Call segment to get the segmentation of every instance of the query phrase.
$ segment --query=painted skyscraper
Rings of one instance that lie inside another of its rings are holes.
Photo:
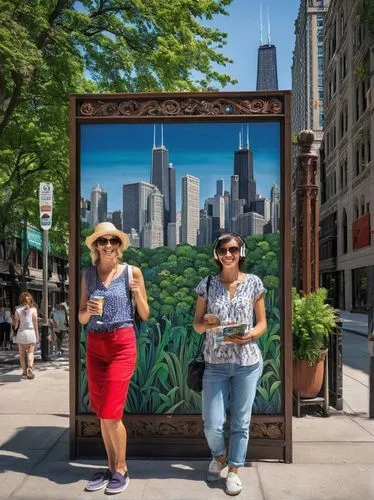
[[[182,243],[187,243],[191,245],[197,245],[197,238],[199,230],[199,224],[200,212],[199,208],[200,186],[200,182],[199,178],[187,174],[181,178],[182,217],[181,219],[182,233]]]
[[[148,198],[155,189],[155,186],[142,181],[135,183],[123,184],[123,229],[126,233],[130,233],[133,228],[140,236],[141,247],[143,244],[143,229],[149,220],[148,217]]]
[[[91,200],[90,207],[91,205],[89,222],[92,227],[94,227],[100,222],[106,221],[107,217],[107,193],[98,183],[91,191]]]
[[[277,62],[276,49],[275,45],[271,43],[269,13],[268,14],[268,39],[267,43],[263,43],[262,24],[262,8],[261,6],[260,19],[260,45],[258,49],[257,81],[256,90],[260,91],[265,90],[278,90]]]
[[[242,142],[242,132],[239,133],[239,149],[234,152],[234,175],[239,177],[238,182],[238,198],[244,200],[244,212],[248,212],[252,210],[252,206],[256,199],[256,184],[253,173],[253,152],[249,146],[249,136],[248,125],[247,128],[247,136],[246,145],[244,146]],[[232,201],[237,197],[232,195]]]
[[[157,187],[163,196],[164,208],[164,245],[168,245],[168,223],[176,223],[176,195],[175,172],[172,164],[169,164],[169,153],[163,143],[163,125],[161,125],[161,145],[156,147],[156,126],[154,126],[154,138],[152,152],[152,166],[150,183]]]

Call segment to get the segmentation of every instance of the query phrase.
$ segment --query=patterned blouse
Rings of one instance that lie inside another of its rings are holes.
[[[222,325],[229,322],[235,322],[246,323],[248,332],[253,326],[253,310],[255,303],[266,291],[260,278],[252,274],[245,274],[242,282],[237,284],[233,298],[230,300],[229,292],[221,282],[218,275],[211,277],[208,294],[207,313],[218,315]],[[208,329],[206,333],[204,351],[204,357],[206,362],[215,364],[228,363],[232,363],[247,366],[262,362],[262,357],[256,340],[241,345],[235,344],[230,344],[216,345],[214,339],[216,334]],[[207,301],[207,276],[196,286],[196,293]]]
[[[125,265],[123,272],[111,281],[108,287],[104,286],[98,275],[96,266],[90,266],[87,270],[85,274],[88,294],[88,298],[95,295],[104,297],[103,317],[97,315],[91,316],[87,326],[87,331],[103,332],[109,332],[122,327],[133,325],[133,314],[130,293],[128,283],[128,266]]]

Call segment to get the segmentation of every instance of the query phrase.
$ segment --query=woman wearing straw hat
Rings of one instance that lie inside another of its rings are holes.
[[[79,320],[82,324],[87,324],[87,371],[90,406],[100,420],[101,430],[108,459],[108,470],[96,473],[86,486],[86,490],[93,491],[106,488],[105,493],[119,493],[127,487],[129,481],[126,463],[126,430],[122,421],[122,417],[129,385],[136,363],[136,340],[134,328],[134,314],[131,297],[135,298],[136,311],[142,320],[148,319],[149,312],[143,276],[139,268],[133,266],[133,278],[129,284],[128,265],[121,263],[122,252],[129,246],[129,237],[109,222],[104,222],[97,225],[94,233],[86,238],[86,243],[91,251],[92,264],[82,278]]]

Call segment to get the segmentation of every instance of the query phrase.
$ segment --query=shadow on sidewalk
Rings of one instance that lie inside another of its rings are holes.
[[[26,379],[20,374],[5,374],[1,376],[0,382],[0,386],[5,385],[5,383],[17,382],[21,382]]]
[[[16,433],[2,445],[0,453],[0,470],[4,472],[11,472],[23,474],[29,477],[43,478],[60,485],[71,484],[81,481],[88,481],[95,472],[106,467],[106,459],[88,459],[70,460],[68,446],[68,428],[55,426],[35,427],[19,427]],[[129,465],[130,475],[138,479],[165,479],[169,478],[205,482],[209,460],[184,460],[180,459],[152,460],[143,459],[139,460],[129,459]],[[219,480],[216,484],[208,485],[212,489],[223,487]]]
[[[43,477],[58,484],[69,484],[77,481],[89,479],[93,472],[92,465],[75,467],[73,463],[69,463],[68,442],[68,430],[64,427],[51,426],[39,427],[30,427],[17,428],[17,432],[7,441],[1,446],[0,463],[0,470],[3,472],[12,472],[24,474],[28,476]]]

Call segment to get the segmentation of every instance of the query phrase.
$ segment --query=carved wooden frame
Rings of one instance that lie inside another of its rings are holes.
[[[80,198],[79,125],[87,123],[201,122],[240,122],[244,118],[265,121],[279,121],[281,125],[281,270],[280,274],[281,292],[281,339],[283,411],[281,415],[254,415],[252,419],[247,459],[275,459],[292,462],[292,380],[291,275],[291,147],[290,106],[291,96],[289,91],[256,93],[252,92],[161,93],[74,95],[70,97],[70,226],[69,291],[71,326],[70,345],[70,457],[102,456],[104,452],[98,421],[92,414],[80,414],[78,410],[79,342],[78,308],[79,304],[79,214]],[[201,415],[126,415],[125,419],[128,436],[128,457],[168,457],[193,458],[210,457],[204,437]]]

